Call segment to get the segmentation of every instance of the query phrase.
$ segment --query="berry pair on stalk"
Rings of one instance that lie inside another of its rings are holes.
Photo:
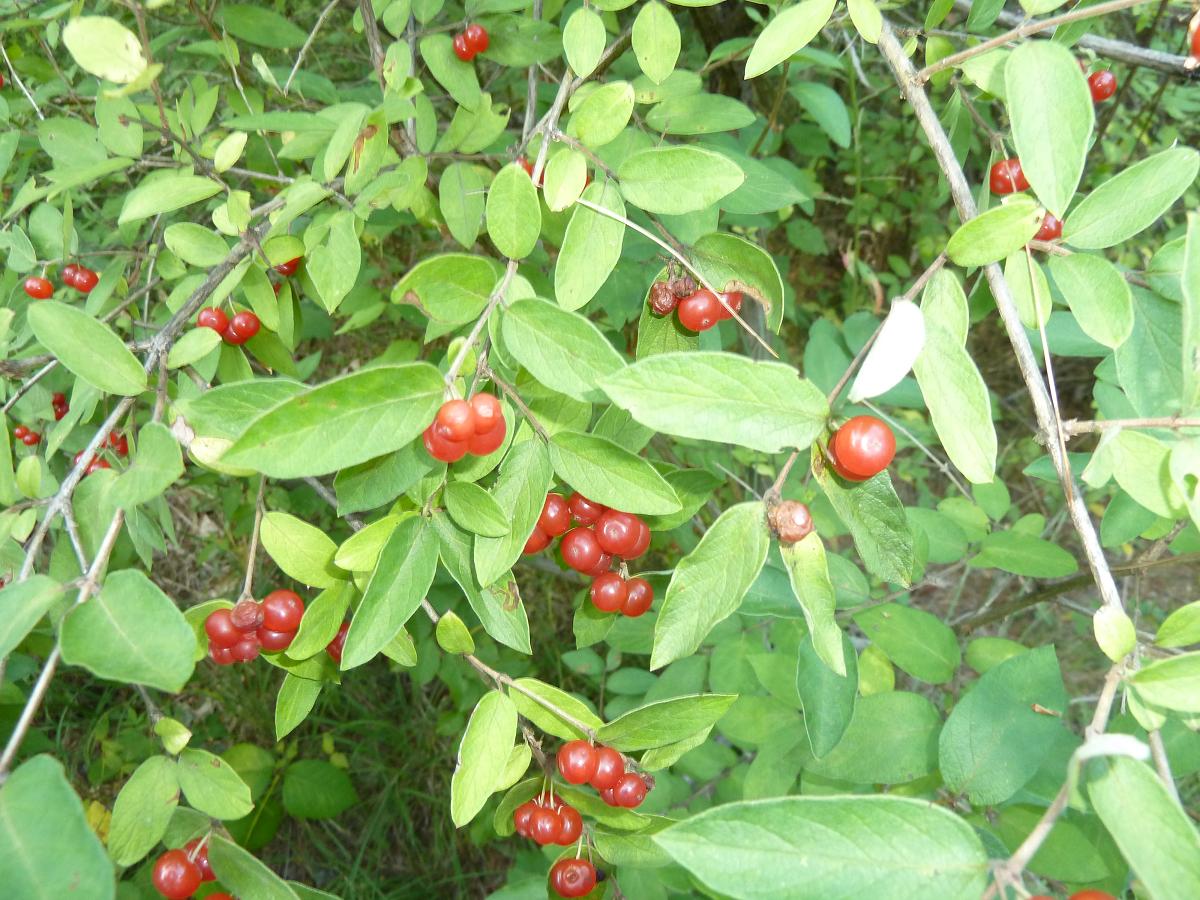
[[[55,392],[52,397],[52,405],[56,421],[61,420],[69,411],[69,406],[65,394],[61,392]]]
[[[456,35],[453,40],[453,47],[455,55],[464,62],[471,62],[477,54],[487,50],[490,42],[489,34],[483,26],[477,23],[472,23],[462,32]]]
[[[518,807],[514,812],[514,827],[517,834],[533,840],[540,846],[554,844],[569,846],[579,840],[583,830],[582,818],[577,810],[550,794],[544,793]]]
[[[158,893],[169,900],[185,900],[193,895],[202,883],[215,881],[216,877],[208,860],[207,839],[196,838],[180,849],[168,850],[157,859],[152,870],[152,882]],[[228,893],[214,893],[208,895],[208,900],[233,900]]]
[[[613,748],[604,746],[597,747],[583,740],[573,740],[561,746],[557,755],[557,763],[560,774],[568,783],[576,785],[589,784],[597,790],[606,804],[625,808],[636,808],[644,801],[650,787],[640,774],[625,771],[624,757]]]
[[[289,590],[278,590],[270,593],[259,603],[250,598],[241,599],[232,609],[218,609],[205,619],[205,631],[209,639],[209,655],[219,665],[230,665],[236,662],[248,662],[257,657],[261,649],[267,652],[279,652],[289,647],[303,618],[304,604],[298,594]]]
[[[62,270],[62,279],[65,284],[84,294],[90,293],[98,285],[99,277],[96,272],[86,267],[68,263]]]
[[[845,480],[855,482],[865,481],[887,468],[894,457],[896,446],[894,434],[888,424],[873,416],[865,415],[852,418],[834,432],[828,443],[827,451],[829,460],[835,472]]]
[[[261,330],[261,322],[255,313],[248,311],[237,312],[231,320],[222,309],[215,307],[207,307],[200,310],[196,321],[197,327],[208,327],[218,332],[226,343],[237,346],[243,345],[256,335]]]
[[[500,447],[506,436],[506,425],[500,401],[493,395],[481,393],[472,397],[470,401],[459,399],[448,401],[442,405],[433,421],[423,433],[424,446],[433,458],[448,463],[456,462],[468,453],[478,456],[488,455]]]
[[[20,441],[27,446],[35,446],[41,442],[41,435],[33,431],[24,425],[17,425],[13,432],[14,438]]]

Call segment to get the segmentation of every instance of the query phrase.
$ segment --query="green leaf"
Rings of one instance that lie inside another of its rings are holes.
[[[474,245],[482,226],[488,184],[485,170],[478,166],[463,162],[453,162],[445,169],[439,182],[439,207],[450,233],[459,244],[468,249]]]
[[[1046,326],[1050,319],[1053,307],[1049,284],[1041,266],[1022,248],[1008,256],[1005,262],[1004,271],[1005,280],[1010,285],[1022,324],[1032,330],[1038,329],[1039,325]]]
[[[1080,249],[1102,249],[1122,242],[1144,230],[1170,208],[1194,182],[1200,169],[1200,154],[1192,148],[1178,147],[1156,154],[1130,167],[1107,181],[1081,201],[1064,221],[1062,238],[1073,247]]]
[[[349,776],[344,769],[339,768],[324,760],[312,759],[302,759],[291,763],[284,772],[283,793],[283,805],[289,815],[301,819],[322,819],[333,818],[355,805],[359,799]]]
[[[541,228],[541,214],[537,191],[530,177],[520,165],[514,162],[501,169],[492,182],[487,195],[486,209],[487,231],[497,249],[506,256],[517,260],[526,256],[535,248]]]
[[[596,67],[604,51],[606,38],[603,21],[597,13],[586,7],[575,9],[564,26],[562,38],[564,53],[569,66],[578,76],[586,78]]]
[[[419,45],[421,56],[433,77],[450,95],[461,106],[472,111],[478,108],[482,96],[474,65],[458,59],[453,50],[453,38],[445,32],[426,36],[420,40]]]
[[[256,418],[225,454],[224,460],[230,464],[250,467],[271,477],[288,478],[324,474],[397,450],[417,437],[433,418],[441,402],[444,385],[440,373],[426,362],[401,365],[379,365],[338,377],[281,402]]]
[[[555,212],[560,212],[571,206],[581,195],[589,180],[587,156],[577,150],[569,149],[554,154],[547,163],[543,181],[543,198],[548,208]]]
[[[194,223],[183,222],[174,224],[166,228],[163,234],[164,242],[173,253],[187,264],[207,268],[221,263],[229,254],[229,247],[225,239],[210,229]]]
[[[800,643],[796,683],[804,714],[804,724],[813,755],[818,758],[826,756],[841,740],[852,717],[858,690],[858,665],[853,645],[844,633],[841,637],[842,653],[846,671],[845,675],[837,675],[817,654],[809,635]]]
[[[583,739],[588,736],[545,706],[530,698],[527,694],[533,694],[597,732],[605,724],[584,702],[556,687],[532,678],[521,678],[516,680],[517,689],[509,693],[519,714],[533,723],[539,730],[566,740]]]
[[[500,473],[491,491],[492,496],[504,513],[508,516],[511,527],[508,534],[497,538],[479,536],[475,540],[473,556],[479,584],[485,587],[500,579],[517,560],[540,515],[553,472],[546,447],[538,440],[530,440],[513,446],[501,465]]]
[[[1067,698],[1053,647],[1041,647],[1012,657],[989,669],[955,705],[939,738],[939,767],[948,786],[957,793],[965,793],[973,804],[994,805],[1009,799],[1037,773],[1045,758],[1045,750],[1063,730],[1062,718],[1036,710],[1040,708],[1066,714]]]
[[[695,652],[712,629],[736,610],[764,564],[769,545],[764,506],[760,501],[734,505],[723,512],[704,535],[695,549],[676,564],[656,623],[650,669],[657,669]]]
[[[601,147],[616,139],[626,127],[633,113],[635,102],[635,93],[632,85],[624,81],[612,81],[599,87],[587,95],[572,114],[567,130],[568,134],[577,138],[582,144],[593,149]]]
[[[356,284],[361,266],[361,252],[354,214],[348,211],[341,211],[334,216],[330,224],[326,242],[310,249],[306,257],[305,270],[316,289],[322,305],[326,312],[332,313]]]
[[[471,821],[497,787],[502,776],[516,735],[517,723],[517,711],[512,701],[504,694],[494,690],[484,695],[471,714],[458,751],[457,764],[451,783],[451,815],[455,826],[460,827]]]
[[[777,333],[784,317],[784,295],[783,280],[773,259],[762,247],[736,235],[717,232],[702,236],[693,246],[693,262],[709,282],[723,291],[738,290],[757,300],[762,306],[768,327]]]
[[[200,749],[186,748],[179,755],[177,771],[179,784],[190,806],[216,819],[236,820],[250,813],[254,807],[249,787],[232,767],[222,758]]]
[[[1157,630],[1155,643],[1159,646],[1167,648],[1181,647],[1200,642],[1200,601],[1196,601],[1179,608],[1170,613]],[[0,622],[5,617],[0,613]],[[0,651],[5,645],[0,643]]]
[[[980,266],[1003,259],[1026,245],[1034,236],[1040,227],[1044,212],[1033,199],[1024,195],[1018,195],[999,205],[991,208],[959,227],[951,237],[947,245],[947,252],[951,260],[962,266]]]
[[[849,147],[852,135],[850,116],[845,103],[837,92],[827,85],[817,82],[799,82],[791,87],[788,91],[826,133],[834,143],[843,148]]]
[[[0,872],[4,873],[4,890],[7,896],[24,900],[62,900],[67,897],[82,896],[81,889],[85,889],[88,900],[111,900],[115,895],[115,873],[103,846],[86,819],[81,801],[68,782],[61,763],[47,755],[37,755],[15,769],[0,788]]]
[[[123,570],[109,574],[100,593],[67,614],[61,629],[62,659],[69,664],[82,666],[101,678],[126,683],[141,684],[171,692],[181,691],[193,672],[194,633],[175,604],[139,570]]]
[[[886,470],[863,482],[851,485],[838,479],[824,464],[819,449],[813,448],[814,474],[838,516],[849,528],[857,550],[869,571],[882,580],[906,586],[910,583],[913,564],[913,535],[903,508],[894,490]]]
[[[737,189],[746,178],[739,166],[721,154],[694,146],[672,146],[642,150],[626,157],[617,170],[621,192],[627,201],[648,212],[677,215],[706,209]]]
[[[1074,573],[1078,568],[1075,558],[1066,550],[1042,538],[1013,531],[992,532],[983,538],[980,552],[967,563],[975,568],[995,568],[1023,576],[1043,578],[1056,578]]]
[[[258,5],[244,4],[222,4],[220,8],[220,21],[228,32],[237,38],[259,46],[277,49],[288,49],[300,46],[306,40],[306,32],[273,10]]]
[[[1147,765],[1124,757],[1110,757],[1093,763],[1086,792],[1092,805],[1148,895],[1158,900],[1187,900],[1200,894],[1200,836],[1177,801],[1172,798],[1163,783]]]
[[[1139,697],[1149,704],[1183,712],[1200,712],[1200,652],[1193,652],[1152,662],[1134,673],[1129,680],[1134,687]]]
[[[805,769],[821,776],[863,784],[879,783],[892,784],[905,783],[925,776],[936,770],[938,733],[941,723],[938,713],[929,700],[918,694],[900,691],[891,691],[860,697],[856,702],[850,722],[841,740],[825,757],[808,765]]]
[[[63,593],[63,586],[46,575],[33,574],[25,580],[12,582],[0,590],[0,658],[6,658],[22,641]]]
[[[186,207],[211,197],[220,192],[223,186],[217,181],[206,177],[182,174],[170,174],[143,180],[138,187],[126,195],[117,223],[122,225]]]
[[[283,572],[300,583],[322,588],[331,587],[347,576],[333,564],[338,546],[320,529],[286,513],[280,512],[269,512],[262,518],[260,534],[263,547]]]
[[[322,682],[297,676],[290,673],[284,677],[277,696],[274,716],[275,722],[276,741],[281,741],[305,720],[315,704],[322,689]],[[311,610],[306,610],[306,619]]]
[[[510,527],[504,512],[490,494],[472,482],[453,481],[446,485],[444,496],[447,509],[450,515],[459,526],[473,533],[491,537],[500,537],[509,533]]]
[[[446,254],[424,259],[408,271],[396,284],[391,294],[393,302],[417,304],[431,319],[447,329],[452,326],[475,320],[483,310],[497,281],[496,271],[490,261],[484,258],[465,254]]]
[[[142,762],[122,788],[114,804],[107,843],[109,854],[118,865],[128,867],[141,860],[161,841],[178,803],[180,789],[174,760],[162,755],[154,755]]]
[[[803,612],[810,640],[819,658],[838,676],[845,676],[847,672],[843,651],[843,635],[834,618],[835,601],[834,590],[830,577],[823,543],[819,535],[814,531],[799,542],[780,547],[781,556],[788,572],[793,591]]]
[[[209,861],[221,885],[241,897],[253,897],[257,900],[301,900],[296,891],[248,851],[218,834],[210,836],[209,851]]]
[[[175,369],[194,364],[210,354],[213,350],[222,345],[222,336],[213,329],[199,327],[188,331],[172,346],[167,359],[168,368]]]
[[[1137,642],[1135,627],[1131,618],[1121,609],[1106,605],[1100,607],[1092,617],[1093,630],[1098,646],[1112,662],[1119,662],[1134,650]]]
[[[566,230],[554,272],[555,298],[560,306],[568,310],[578,309],[587,304],[607,281],[621,255],[625,231],[624,223],[580,205],[576,205]],[[624,218],[626,209],[616,184],[605,178],[590,185],[582,193],[583,198]]]
[[[877,43],[882,29],[882,16],[874,0],[848,0],[848,8],[852,21],[860,36],[866,41],[873,44]],[[930,28],[937,26],[926,26]]]
[[[658,701],[633,709],[600,728],[597,734],[597,740],[624,752],[654,748],[684,740],[699,732],[705,732],[718,722],[736,699],[736,694],[697,694]]]
[[[1055,41],[1028,41],[1020,44],[1013,52],[1005,69],[1006,99],[1015,147],[1023,170],[1036,196],[1055,216],[1063,217],[1079,183],[1084,167],[1094,120],[1094,105],[1086,82],[1073,53]]]
[[[132,396],[146,389],[146,376],[143,367],[112,330],[80,309],[52,300],[40,302],[29,309],[28,322],[39,342],[69,370],[105,393]]]
[[[149,422],[139,431],[135,454],[128,469],[117,478],[110,488],[110,497],[117,507],[128,510],[139,504],[145,503],[163,494],[184,472],[181,450],[170,429],[158,422]]]
[[[306,390],[306,386],[286,379],[259,379],[211,388],[196,398],[179,403],[189,425],[200,435],[224,438],[232,440],[242,434],[253,420],[275,405]],[[195,329],[207,331],[212,329]]]
[[[475,644],[470,631],[460,617],[451,610],[442,614],[437,623],[435,630],[435,636],[439,647],[447,653],[458,654],[470,654],[475,652]]]
[[[775,362],[757,362],[736,354],[701,352],[677,352],[650,356],[606,378],[601,385],[613,402],[651,429],[679,436],[731,443],[769,453],[788,447],[805,448],[821,433],[829,412],[824,396],[811,382],[799,378],[795,368]]]
[[[585,402],[602,402],[605,398],[599,384],[602,379],[624,368],[625,364],[621,355],[595,325],[582,316],[541,300],[531,298],[515,301],[503,314],[504,345],[510,354],[542,384],[558,392]]]
[[[381,551],[379,561],[368,582],[347,634],[341,665],[341,670],[349,670],[367,662],[392,640],[420,605],[432,582],[437,562],[437,537],[424,518],[413,516],[402,521],[392,533]]]
[[[1064,296],[1084,333],[1109,348],[1117,348],[1129,337],[1133,329],[1134,317],[1131,290],[1126,280],[1111,262],[1096,254],[1078,253],[1062,257],[1051,257],[1048,263],[1051,277]]]
[[[785,9],[767,23],[757,38],[746,63],[745,78],[750,79],[766,72],[783,62],[807,45],[827,23],[834,9],[834,0],[803,0]]]
[[[1200,215],[1192,213],[1189,217],[1180,277],[1182,318],[1181,339],[1183,350],[1183,373],[1182,408],[1189,411],[1200,405]]]
[[[752,110],[739,100],[719,94],[699,93],[668,98],[655,105],[646,116],[646,123],[652,128],[667,134],[686,135],[712,134],[744,128],[754,123],[756,116]]]
[[[140,41],[135,34],[115,19],[104,16],[76,16],[68,21],[62,32],[62,40],[75,62],[85,71],[102,79],[119,84],[128,84],[138,79],[147,69],[148,64]]]
[[[632,48],[642,72],[655,84],[661,84],[674,70],[681,49],[681,34],[672,14],[662,3],[651,0],[641,7],[635,20],[632,32]]]
[[[925,611],[895,603],[887,603],[858,613],[853,619],[868,637],[886,653],[890,660],[913,677],[931,684],[942,684],[951,681],[961,661],[961,652],[954,632],[935,616]]]
[[[673,513],[682,507],[670,485],[649,462],[602,437],[563,430],[552,437],[549,444],[549,456],[555,472],[560,479],[597,503],[632,513],[656,515]]]
[[[711,890],[736,898],[803,897],[875,897],[953,900],[980,895],[988,882],[987,855],[970,825],[952,812],[924,801],[886,796],[822,797],[790,797],[720,805],[672,825],[650,838]]]

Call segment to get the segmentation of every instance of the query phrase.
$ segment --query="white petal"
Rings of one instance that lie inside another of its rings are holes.
[[[856,402],[883,394],[898,384],[911,369],[924,344],[925,329],[922,311],[911,301],[899,300],[894,302],[878,337],[862,364],[849,394],[849,402]]]

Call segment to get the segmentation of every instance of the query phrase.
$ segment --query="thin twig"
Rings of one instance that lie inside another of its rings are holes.
[[[749,156],[755,156],[769,134],[775,126],[782,104],[788,88],[788,79],[791,62],[789,58],[784,64],[782,69],[780,86],[769,113],[768,119],[749,152]]]
[[[325,20],[341,0],[330,0],[317,19],[305,42],[300,49],[295,62],[284,85],[283,90],[284,96],[288,95],[292,83],[308,51]]]
[[[44,120],[45,117],[32,94],[26,86],[13,66],[11,61],[5,49],[3,41],[0,41],[0,57],[2,57],[7,67],[14,82],[15,82],[30,104],[39,120]]]
[[[545,441],[549,442],[550,438],[549,434],[537,419],[527,405],[514,388],[496,375],[494,371],[487,368],[483,374],[499,387],[514,404],[537,434]]]
[[[239,600],[253,598],[252,588],[257,552],[259,544],[261,524],[264,512],[265,476],[260,475],[255,504],[255,511],[253,527],[244,580]]]
[[[1158,417],[1098,420],[1068,420],[1063,423],[1063,431],[1068,436],[1109,431],[1113,429],[1136,428],[1177,430],[1187,428],[1200,428],[1200,418],[1190,417],[1174,416],[1172,417]]]
[[[1174,801],[1182,807],[1181,799],[1171,771],[1169,759],[1166,752],[1161,732],[1158,728],[1148,732],[1148,739],[1152,757],[1161,780]]]

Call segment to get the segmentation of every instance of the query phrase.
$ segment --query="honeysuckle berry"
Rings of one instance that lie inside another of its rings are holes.
[[[991,168],[989,179],[989,187],[994,194],[1001,195],[1027,190],[1030,186],[1024,175],[1020,162],[1016,157],[997,161]]]
[[[839,465],[847,471],[860,478],[869,478],[886,468],[894,458],[896,447],[894,434],[889,426],[881,420],[872,416],[858,416],[851,419],[838,429],[831,441]]]
[[[52,283],[44,277],[32,276],[25,279],[23,286],[24,292],[33,299],[46,299],[53,295],[54,287]]]
[[[782,544],[793,544],[804,538],[813,531],[813,523],[811,513],[806,505],[797,501],[785,500],[772,507],[768,514],[768,522],[772,531]]]
[[[1115,74],[1108,70],[1100,70],[1089,75],[1087,79],[1090,93],[1094,102],[1102,102],[1112,97],[1116,92],[1118,84]]]

